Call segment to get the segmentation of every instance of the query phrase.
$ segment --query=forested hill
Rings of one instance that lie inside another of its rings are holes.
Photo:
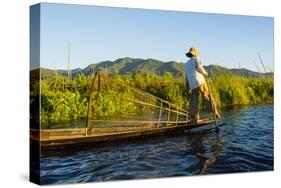
[[[71,70],[73,78],[79,74],[87,76],[93,74],[93,72],[104,71],[109,75],[121,74],[121,75],[125,74],[129,74],[133,75],[138,73],[143,74],[150,72],[154,72],[155,74],[162,75],[166,72],[170,72],[175,76],[179,76],[183,74],[183,63],[173,61],[165,62],[154,59],[143,59],[131,58],[127,57],[125,58],[121,58],[114,61],[105,61],[98,63],[94,64],[90,64],[90,65],[83,69],[80,68]],[[219,65],[210,65],[204,67],[209,72],[210,76],[213,76],[221,73],[225,73],[238,75],[248,77],[272,76],[274,73],[260,73],[256,72],[246,69],[230,69],[223,67]],[[55,76],[55,71],[50,69],[41,68],[41,72],[42,78],[52,77]],[[57,74],[63,75],[67,76],[67,70],[57,70]]]

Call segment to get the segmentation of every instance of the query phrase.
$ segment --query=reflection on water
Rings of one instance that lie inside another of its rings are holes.
[[[213,131],[215,130],[213,129],[206,129],[204,130],[200,130],[200,134],[198,134],[198,129],[196,132],[187,134],[187,143],[191,143],[191,147],[189,151],[200,159],[200,163],[197,170],[194,170],[193,175],[201,175],[205,174],[208,167],[215,163],[223,148],[223,143],[220,136],[220,132]],[[203,140],[207,138],[209,134],[215,134],[215,138],[214,140],[210,140],[208,141],[209,145],[206,145]]]
[[[220,137],[220,133],[219,132],[215,133],[217,134],[216,136],[216,140],[214,144],[213,146],[212,144],[212,156],[205,160],[205,161],[200,171],[200,175],[206,174],[205,173],[208,167],[215,163],[215,162],[217,159],[217,158],[221,152],[223,148],[222,142]]]
[[[150,138],[145,138],[129,142],[111,143],[100,147],[84,149],[74,151],[70,150],[53,152],[48,154],[43,152],[41,158],[41,183],[46,184],[57,184],[81,182],[100,181],[131,179],[156,178],[160,177],[181,176],[240,172],[273,170],[273,105],[258,105],[229,110],[222,112],[224,118],[220,124],[220,132],[216,133],[214,127],[199,128],[182,135],[172,136],[157,136]]]

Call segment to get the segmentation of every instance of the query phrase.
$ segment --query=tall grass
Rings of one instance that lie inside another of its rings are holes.
[[[258,78],[248,78],[232,75],[227,74],[225,75],[221,75],[214,77],[211,81],[211,90],[218,105],[218,107],[228,107],[236,105],[256,104],[265,103],[272,103],[273,101],[274,88],[273,79],[268,77]]]
[[[74,120],[86,117],[87,107],[90,93],[90,88],[93,77],[77,76],[74,80],[70,80],[65,77],[60,77],[55,80],[41,80],[41,109],[40,118],[42,125],[49,125],[60,122]],[[266,103],[272,103],[274,90],[272,78],[265,77],[261,78],[248,78],[227,74],[223,75],[218,75],[210,80],[210,84],[211,90],[219,108],[226,107],[230,107],[236,105],[242,105]],[[183,77],[174,77],[171,73],[166,73],[162,76],[151,73],[146,74],[126,75],[117,75],[112,78],[155,95],[171,102],[181,107],[188,109],[189,103],[188,89],[185,84]],[[96,99],[95,113],[99,115],[113,115],[128,112],[133,113],[138,111],[140,109],[135,107],[133,103],[120,99],[120,95],[127,98],[134,97],[134,93],[123,91],[116,91],[116,88],[109,86],[106,91],[112,95],[107,95],[105,94]]]

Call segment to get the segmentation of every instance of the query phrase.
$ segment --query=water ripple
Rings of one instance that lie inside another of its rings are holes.
[[[259,105],[224,111],[222,114],[224,118],[221,123],[220,128],[220,133],[216,134],[214,129],[205,128],[189,132],[188,134],[179,136],[163,136],[140,140],[132,142],[84,150],[76,152],[60,152],[49,155],[42,153],[41,162],[41,171],[40,175],[42,184],[59,184],[98,181],[153,178],[176,176],[184,176],[204,174],[212,174],[238,172],[245,172],[273,170],[273,105]]]

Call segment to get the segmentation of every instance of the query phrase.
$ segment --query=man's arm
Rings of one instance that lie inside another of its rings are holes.
[[[208,76],[208,73],[204,68],[202,63],[199,58],[198,60],[197,58],[196,63],[196,70],[201,73],[205,76]]]

